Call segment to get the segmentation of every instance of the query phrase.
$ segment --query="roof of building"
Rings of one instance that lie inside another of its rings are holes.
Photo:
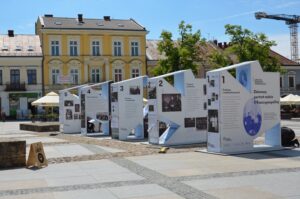
[[[138,31],[146,31],[146,28],[141,25],[138,23],[133,19],[112,19],[108,16],[105,21],[105,19],[99,19],[83,18],[82,16],[82,23],[81,21],[80,23],[78,18],[56,17],[54,17],[51,15],[45,16],[39,17],[41,23],[43,28],[46,29],[88,29],[109,30],[117,30]]]
[[[147,40],[146,43],[147,48],[146,49],[146,54],[148,62],[151,61],[159,61],[157,60],[163,59],[166,57],[165,56],[160,54],[160,53],[157,48],[158,47],[158,43],[162,40]],[[300,66],[300,64],[287,58],[276,52],[272,50],[270,50],[270,56],[276,57],[281,65],[284,66]],[[200,52],[207,52],[209,53],[213,51],[219,51],[224,50],[225,47],[224,47],[223,43],[216,43],[208,41],[205,46],[202,46],[202,48],[206,48]],[[236,60],[236,58],[232,53],[231,58],[231,59]],[[153,64],[155,65],[157,63],[156,62]]]
[[[166,58],[165,57],[164,55],[160,54],[159,50],[158,49],[158,43],[161,41],[159,40],[146,40],[146,56],[148,60],[155,60],[153,61],[158,60]]]
[[[154,61],[162,59],[166,58],[165,57],[162,53],[161,55],[158,49],[158,43],[162,40],[151,40],[151,39],[146,41],[146,54],[148,61]],[[201,52],[209,53],[215,50],[221,50],[211,42],[206,42],[206,45],[200,47],[204,49],[202,49]]]
[[[14,57],[17,56],[30,56],[34,57],[38,56],[42,56],[42,52],[41,47],[40,40],[38,35],[15,35],[11,36],[5,35],[0,35],[0,57],[5,56],[5,57],[10,56]]]
[[[270,55],[277,58],[279,60],[279,64],[280,62],[282,66],[300,66],[300,64],[287,58],[284,56],[272,50],[270,50]]]

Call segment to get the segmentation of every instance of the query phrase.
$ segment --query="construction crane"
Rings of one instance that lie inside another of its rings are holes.
[[[255,18],[257,19],[266,18],[270,19],[281,20],[285,21],[286,24],[289,25],[290,31],[290,38],[291,56],[291,60],[292,60],[299,63],[298,44],[298,32],[297,27],[298,29],[298,23],[300,23],[300,16],[298,15],[292,15],[280,14],[268,15],[267,13],[263,12],[256,12],[255,14]]]

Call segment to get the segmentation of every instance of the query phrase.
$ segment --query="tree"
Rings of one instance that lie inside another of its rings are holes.
[[[254,33],[247,29],[243,29],[240,25],[234,25],[227,24],[225,27],[225,34],[230,37],[230,46],[226,49],[225,49],[223,53],[215,54],[210,57],[212,62],[217,65],[222,67],[226,66],[228,62],[223,60],[230,60],[230,54],[234,54],[236,57],[238,63],[246,61],[258,60],[260,63],[264,71],[276,72],[277,71],[281,72],[283,71],[280,66],[279,61],[274,57],[270,56],[270,48],[276,45],[275,41],[270,41],[265,34],[261,33]]]
[[[232,64],[233,63],[228,54],[225,53],[227,52],[223,52],[215,51],[209,56],[209,60],[211,68],[214,69],[227,66]]]
[[[205,45],[205,40],[201,36],[200,30],[197,30],[194,34],[192,31],[192,25],[186,24],[182,20],[178,28],[180,37],[175,42],[172,38],[172,33],[168,31],[162,31],[160,38],[163,40],[158,43],[158,51],[166,57],[165,59],[159,60],[158,65],[152,72],[155,75],[160,75],[171,72],[179,70],[187,69],[191,69],[196,75],[197,71],[197,65],[196,63],[202,60],[200,51],[201,51],[200,45]]]

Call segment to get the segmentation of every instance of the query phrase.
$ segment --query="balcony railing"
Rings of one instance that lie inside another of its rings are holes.
[[[5,91],[26,91],[26,86],[25,82],[21,82],[19,83],[6,83],[6,86]]]

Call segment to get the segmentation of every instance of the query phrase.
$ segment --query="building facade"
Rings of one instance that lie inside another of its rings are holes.
[[[281,96],[285,96],[289,94],[291,94],[300,95],[300,64],[289,59],[271,50],[270,55],[276,57],[279,61],[283,69],[284,68],[285,69],[285,73],[280,75],[280,92]]]
[[[7,35],[0,35],[0,112],[4,111],[8,117],[19,119],[25,119],[29,117],[34,108],[31,106],[31,102],[41,97],[42,91],[42,54],[39,37],[35,35],[14,35],[14,31],[10,30]]]
[[[36,25],[36,34],[41,38],[42,49],[44,58],[43,63],[44,70],[43,72],[44,78],[45,92],[58,90],[75,85],[89,83],[95,83],[109,80],[118,81],[146,74],[146,46],[146,36],[147,32],[145,28],[132,19],[126,20],[111,19],[108,15],[101,19],[84,19],[81,13],[77,18],[54,17],[53,15],[46,15],[38,18]]]

